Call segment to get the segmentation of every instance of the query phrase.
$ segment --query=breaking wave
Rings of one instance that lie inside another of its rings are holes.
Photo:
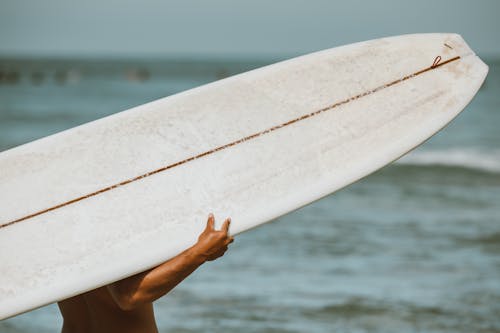
[[[422,166],[437,166],[456,167],[488,172],[493,173],[500,173],[500,149],[488,150],[482,150],[470,148],[464,149],[436,150],[426,150],[416,151],[409,154],[400,159],[395,163],[400,164]]]

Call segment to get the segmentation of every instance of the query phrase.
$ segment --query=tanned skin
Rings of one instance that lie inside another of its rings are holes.
[[[214,223],[214,216],[210,213],[205,230],[200,235],[196,244],[179,255],[152,269],[108,285],[65,300],[58,303],[63,319],[62,333],[158,333],[154,315],[152,302],[165,295],[205,262],[214,260],[222,256],[234,239],[229,234],[230,218],[225,220],[220,230],[215,230]]]

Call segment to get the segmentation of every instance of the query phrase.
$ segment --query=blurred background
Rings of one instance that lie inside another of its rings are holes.
[[[350,187],[241,236],[223,259],[205,266],[155,305],[160,332],[500,332],[500,20],[500,2],[495,0],[377,1],[297,1],[230,1],[88,0],[84,1],[50,0],[40,1],[0,0],[0,151],[165,96],[238,73],[306,53],[373,38],[417,32],[458,32],[490,67],[490,75],[474,100],[450,126],[411,154]],[[60,331],[61,319],[55,304],[0,322],[0,333]]]

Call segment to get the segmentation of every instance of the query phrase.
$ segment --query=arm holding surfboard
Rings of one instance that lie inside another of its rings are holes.
[[[152,303],[169,292],[201,265],[207,261],[211,261],[220,257],[225,253],[233,239],[229,234],[230,218],[226,219],[220,230],[216,230],[214,216],[210,213],[205,230],[200,235],[196,244],[164,263],[154,268],[116,282],[64,300],[58,303],[63,319],[62,333],[84,332],[89,333],[105,332],[110,333],[115,332],[126,333],[131,332],[154,333],[158,332],[155,321]]]
[[[229,234],[230,218],[226,219],[221,230],[215,230],[214,225],[215,222],[213,214],[210,214],[208,219],[206,228],[199,237],[198,241],[195,245],[168,261],[150,270],[119,281],[108,286],[108,290],[119,307],[124,310],[129,310],[134,308],[139,305],[152,302],[168,293],[202,264],[208,261],[214,260],[222,256],[228,248],[228,246],[234,239]]]

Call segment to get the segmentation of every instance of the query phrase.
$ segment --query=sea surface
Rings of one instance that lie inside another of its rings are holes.
[[[181,333],[196,332],[282,333],[303,332],[465,332],[500,332],[500,60],[485,59],[490,66],[490,73],[484,85],[467,109],[443,131],[404,158],[345,189],[299,210],[239,236],[226,255],[218,261],[203,266],[170,294],[156,302],[155,309],[160,331]],[[222,61],[147,59],[135,60],[91,59],[0,59],[0,151],[141,104],[237,73],[271,63],[277,59],[253,61]],[[61,318],[54,304],[1,322],[0,333],[57,332],[61,326]]]

